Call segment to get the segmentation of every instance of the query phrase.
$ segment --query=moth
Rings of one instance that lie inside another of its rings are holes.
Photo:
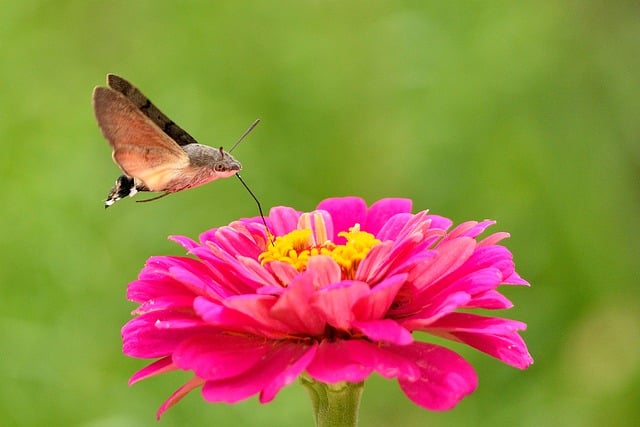
[[[163,193],[156,197],[140,201],[144,202],[158,199],[167,195],[202,185],[215,180],[236,175],[257,203],[262,217],[262,210],[257,199],[238,174],[243,167],[231,154],[223,149],[200,144],[190,135],[165,115],[141,92],[125,79],[113,74],[107,74],[107,87],[96,87],[93,92],[93,106],[98,125],[113,150],[112,157],[123,173],[116,181],[105,202],[106,209],[122,198],[146,191]],[[257,119],[229,151],[233,150],[244,137],[259,123]]]

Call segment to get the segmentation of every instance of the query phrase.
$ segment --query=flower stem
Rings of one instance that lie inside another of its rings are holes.
[[[314,412],[316,427],[356,427],[358,424],[359,403],[364,389],[364,382],[356,383],[341,382],[334,384],[328,384],[315,381],[307,377],[303,376],[301,379],[302,384],[306,387],[312,402]]]

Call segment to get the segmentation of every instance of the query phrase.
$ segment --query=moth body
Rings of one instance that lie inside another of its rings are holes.
[[[173,172],[172,177],[164,186],[163,190],[155,190],[173,193],[202,185],[217,179],[231,177],[242,169],[242,165],[228,153],[223,150],[200,144],[190,144],[182,147],[188,157],[189,161],[188,166],[177,169]]]
[[[95,114],[101,131],[113,149],[112,158],[124,173],[117,180],[105,202],[105,207],[109,207],[117,201],[126,196],[133,196],[140,191],[162,192],[162,196],[202,185],[217,179],[230,177],[239,172],[242,167],[240,163],[220,147],[216,148],[200,144],[185,131],[168,118],[136,88],[123,78],[111,74],[107,76],[108,87],[98,87],[94,89],[93,100]]]

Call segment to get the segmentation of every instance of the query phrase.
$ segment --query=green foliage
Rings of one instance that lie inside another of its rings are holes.
[[[480,389],[451,412],[431,413],[408,402],[394,382],[373,378],[366,384],[361,410],[361,425],[392,426],[508,425],[629,426],[640,418],[640,315],[638,294],[640,129],[640,13],[635,2],[437,2],[397,1],[172,2],[168,1],[0,1],[0,141],[0,180],[4,193],[0,217],[2,230],[0,318],[0,424],[7,426],[78,425],[94,427],[156,425],[312,425],[311,405],[299,384],[285,388],[271,404],[262,406],[255,399],[236,405],[206,405],[195,392],[155,423],[155,408],[188,377],[178,373],[127,387],[127,377],[145,363],[121,355],[119,329],[130,317],[124,289],[150,255],[184,253],[165,238],[173,233],[191,236],[239,217],[256,215],[255,205],[236,180],[217,182],[144,205],[126,199],[105,212],[101,204],[118,173],[92,115],[90,92],[110,72],[121,74],[142,89],[161,109],[204,144],[229,147],[257,116],[264,121],[234,153],[244,166],[244,177],[265,206],[284,205],[310,210],[322,197],[358,194],[370,201],[389,196],[412,197],[416,207],[461,220],[492,218],[513,235],[509,242],[521,274],[534,286],[506,290],[517,306],[504,315],[526,321],[530,328],[524,334],[537,364],[523,373],[463,347],[456,347],[478,368]]]

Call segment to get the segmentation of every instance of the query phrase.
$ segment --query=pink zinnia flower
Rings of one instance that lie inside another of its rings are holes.
[[[259,218],[245,219],[202,233],[199,243],[184,237],[172,237],[196,258],[171,256],[151,257],[137,279],[128,286],[128,297],[141,305],[134,311],[137,316],[123,327],[124,352],[131,357],[159,359],[131,377],[130,383],[164,372],[180,369],[193,372],[193,376],[160,407],[158,416],[194,388],[201,387],[204,399],[210,402],[237,402],[258,393],[262,404],[273,399],[280,389],[302,375],[321,383],[361,382],[374,371],[386,378],[396,378],[402,390],[414,403],[431,410],[448,410],[477,387],[477,377],[472,367],[457,353],[438,345],[414,340],[413,331],[421,331],[466,344],[521,370],[533,362],[518,331],[526,329],[524,322],[469,313],[469,309],[507,309],[513,304],[495,289],[501,284],[528,285],[515,271],[510,251],[497,243],[509,235],[499,231],[479,241],[478,237],[494,221],[466,222],[450,230],[451,220],[422,211],[412,215],[410,199],[382,199],[368,208],[362,198],[348,197],[323,200],[314,212],[302,213],[288,207],[273,207],[266,221],[273,236],[269,236]]]

